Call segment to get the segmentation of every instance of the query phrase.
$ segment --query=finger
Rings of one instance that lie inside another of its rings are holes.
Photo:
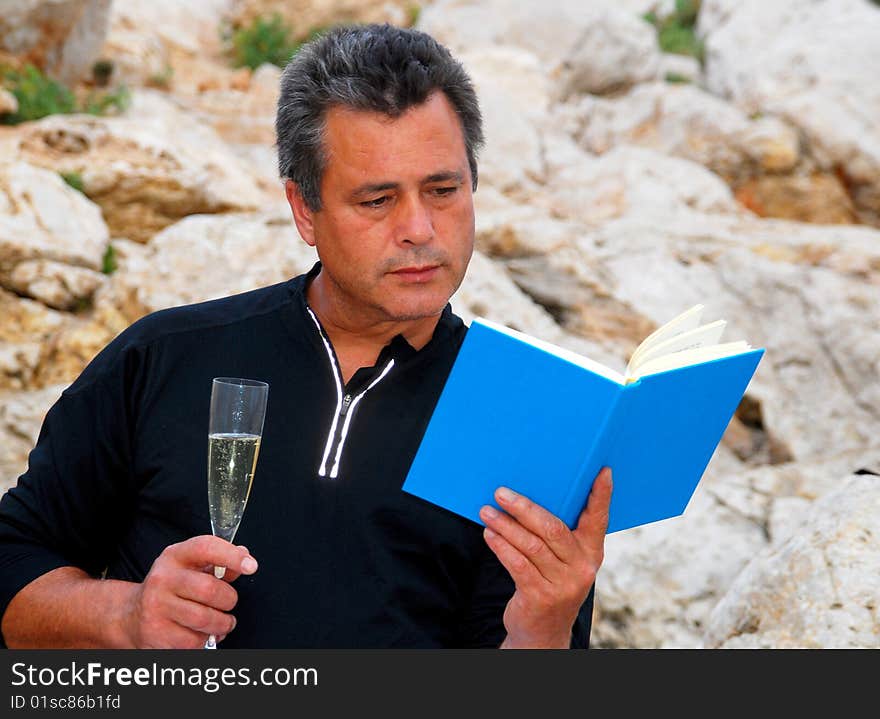
[[[518,588],[531,587],[547,582],[532,562],[531,562],[501,535],[488,527],[484,529],[484,538],[487,544],[508,572]]]
[[[171,605],[173,620],[179,625],[200,634],[213,634],[218,636],[227,634],[234,629],[236,621],[233,615],[215,609],[186,599],[177,598]]]
[[[206,566],[218,566],[225,567],[234,573],[233,578],[243,574],[253,574],[257,568],[257,562],[244,547],[238,547],[223,539],[212,535],[200,535],[168,547],[165,552],[180,564],[201,570]]]
[[[253,574],[258,567],[256,560],[250,556],[245,556],[238,570],[228,567],[222,567],[222,576],[217,577],[230,584],[244,574]],[[210,564],[205,564],[201,569],[201,571],[216,577],[218,565]],[[247,571],[241,571],[242,568]]]
[[[589,547],[602,551],[608,524],[610,503],[613,487],[612,472],[609,467],[603,467],[594,481],[588,500],[587,505],[580,515],[578,523],[574,533],[577,539]]]
[[[516,519],[520,524],[533,534],[541,538],[555,555],[563,562],[570,562],[574,560],[579,550],[577,543],[569,529],[562,520],[528,498],[505,487],[500,487],[495,493],[496,500],[501,508]]]
[[[169,620],[163,623],[160,636],[155,636],[146,639],[144,645],[139,648],[156,649],[194,649],[203,647],[207,636],[185,627],[173,621]]]
[[[557,580],[564,572],[565,566],[542,538],[529,531],[515,519],[487,505],[480,509],[480,516],[488,528],[500,536],[523,556],[534,565],[543,578],[549,581]]]
[[[215,578],[213,574],[184,570],[176,576],[172,592],[177,597],[195,602],[222,611],[231,611],[237,602],[238,595],[235,589],[226,581]]]

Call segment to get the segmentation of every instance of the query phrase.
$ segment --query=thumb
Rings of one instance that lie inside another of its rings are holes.
[[[574,533],[589,544],[603,546],[608,524],[610,504],[613,486],[611,467],[603,467],[595,479],[585,508],[580,515],[577,526]]]

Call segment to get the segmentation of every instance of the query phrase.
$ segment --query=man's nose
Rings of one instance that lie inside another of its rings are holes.
[[[434,236],[433,222],[431,210],[421,196],[408,196],[398,206],[398,214],[396,230],[398,241],[402,243],[417,244],[423,244],[432,240]]]

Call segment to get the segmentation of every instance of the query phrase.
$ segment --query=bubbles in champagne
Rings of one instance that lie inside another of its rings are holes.
[[[211,522],[213,534],[231,542],[238,528],[247,502],[259,452],[260,436],[251,434],[223,433],[209,434],[208,471],[208,493]]]

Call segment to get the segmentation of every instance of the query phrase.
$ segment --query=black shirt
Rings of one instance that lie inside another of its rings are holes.
[[[48,412],[26,471],[0,501],[0,615],[19,590],[46,571],[72,564],[94,575],[140,582],[166,545],[211,532],[207,499],[207,431],[211,381],[217,375],[265,380],[270,385],[266,418],[255,478],[235,542],[247,546],[260,565],[256,574],[237,578],[236,627],[222,647],[420,647],[497,646],[505,636],[502,613],[514,589],[511,578],[482,540],[482,527],[401,491],[401,486],[467,328],[447,305],[430,342],[418,352],[399,335],[383,349],[374,368],[363,368],[343,387],[331,344],[305,301],[305,285],[321,269],[318,263],[309,273],[280,284],[218,300],[159,311],[134,323],[99,353]],[[573,646],[588,645],[592,591],[576,624]]]

